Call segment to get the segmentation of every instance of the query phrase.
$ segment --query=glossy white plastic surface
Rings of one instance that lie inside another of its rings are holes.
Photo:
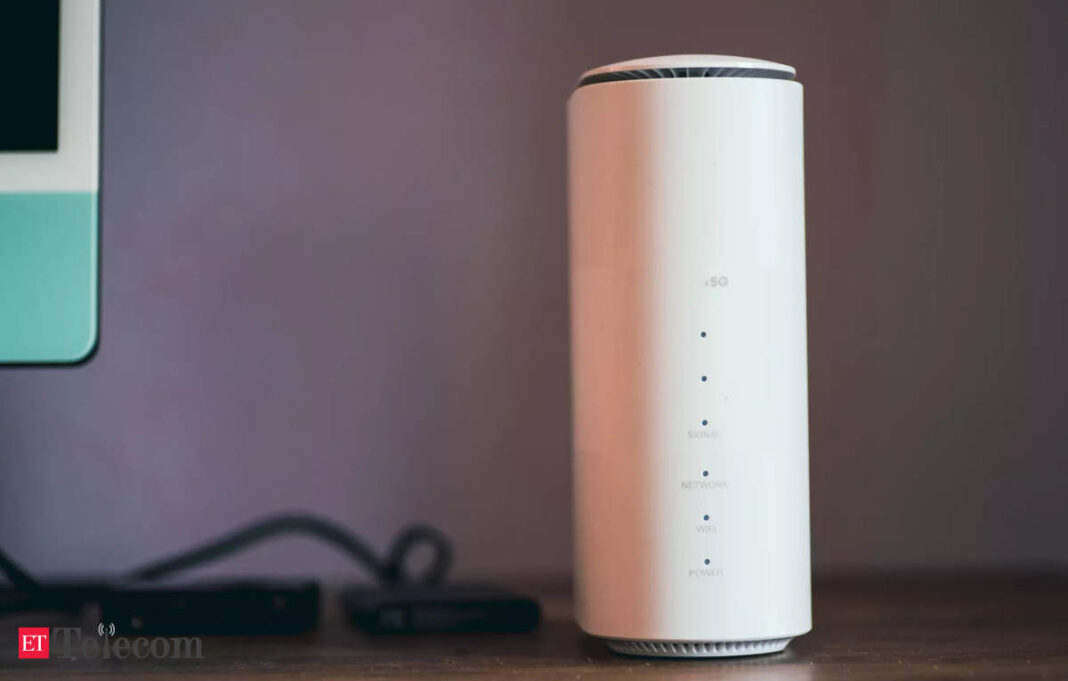
[[[576,618],[587,633],[617,641],[728,643],[720,654],[766,653],[773,640],[788,639],[811,629],[802,109],[802,85],[791,80],[726,77],[632,80],[585,85],[574,92],[568,106],[576,586]]]

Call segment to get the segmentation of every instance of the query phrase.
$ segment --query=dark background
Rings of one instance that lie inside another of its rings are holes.
[[[119,570],[280,508],[315,510],[344,522],[381,545],[404,522],[432,521],[456,538],[461,573],[499,576],[564,575],[571,569],[564,105],[573,82],[585,68],[637,56],[695,52],[737,54],[791,63],[805,86],[813,552],[817,570],[1039,567],[1068,563],[1068,417],[1068,276],[1065,225],[1068,2],[690,2],[109,0],[105,9],[103,336],[98,357],[84,369],[0,371],[0,545],[38,573]],[[332,551],[295,538],[235,560],[221,571],[341,574],[349,565]]]

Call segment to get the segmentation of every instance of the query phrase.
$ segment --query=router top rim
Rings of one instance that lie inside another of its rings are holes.
[[[725,55],[693,54],[682,54],[647,57],[613,63],[585,71],[580,77],[580,81],[598,75],[646,69],[670,69],[693,68],[724,69],[756,69],[782,72],[792,78],[796,76],[796,70],[791,66],[775,62],[753,58]]]

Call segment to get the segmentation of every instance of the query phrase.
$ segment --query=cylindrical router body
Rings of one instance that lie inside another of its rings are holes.
[[[713,656],[774,652],[811,628],[802,90],[790,67],[747,59],[703,56],[638,60],[587,72],[568,105],[576,587],[576,613],[580,626],[621,652],[649,655]]]

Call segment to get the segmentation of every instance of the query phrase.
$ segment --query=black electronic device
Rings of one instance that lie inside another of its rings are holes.
[[[399,531],[385,555],[378,555],[363,539],[328,519],[309,514],[284,514],[264,518],[202,544],[153,562],[120,575],[75,581],[40,581],[0,549],[0,573],[10,581],[10,586],[0,586],[0,614],[40,611],[60,612],[75,616],[89,607],[99,607],[101,624],[110,634],[135,635],[277,635],[302,633],[315,627],[319,618],[319,586],[312,581],[251,580],[170,585],[161,583],[187,570],[204,566],[274,537],[297,534],[315,537],[347,553],[390,593],[437,593],[452,564],[452,548],[447,538],[434,527],[415,525]],[[430,560],[423,569],[413,572],[407,563],[414,550],[429,550]],[[507,627],[508,615],[496,604],[488,621],[496,627]],[[482,605],[487,603],[488,593],[482,589]],[[422,611],[418,622],[423,625],[427,611]]]
[[[319,618],[319,586],[313,581],[264,580],[260,581],[216,582],[177,586],[149,586],[113,589],[99,595],[100,621],[109,627],[113,622],[117,634],[128,636],[226,635],[233,636],[286,635],[303,633],[315,629]]]
[[[460,583],[435,586],[415,586],[390,588],[352,587],[342,592],[342,602],[347,618],[358,628],[371,634],[413,634],[437,632],[517,632],[528,631],[536,627],[540,620],[540,607],[534,599],[493,585]]]

